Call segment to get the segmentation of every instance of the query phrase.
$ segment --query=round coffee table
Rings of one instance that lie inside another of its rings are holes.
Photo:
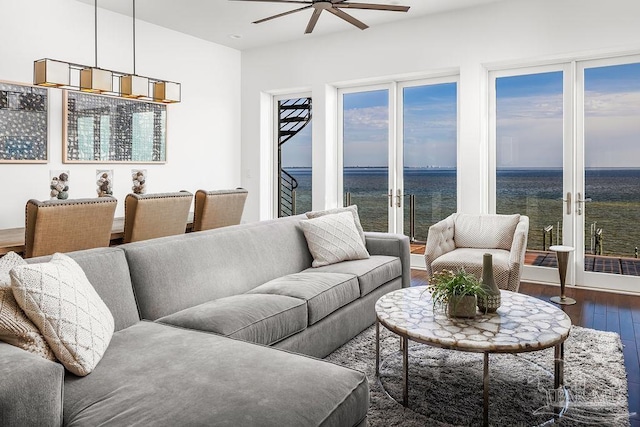
[[[380,358],[379,324],[401,337],[401,345],[403,364],[403,405],[408,406],[408,340],[442,348],[484,354],[483,381],[483,424],[488,426],[489,374],[489,353],[517,353],[537,351],[555,346],[554,373],[554,386],[556,390],[563,386],[564,342],[569,335],[571,320],[561,309],[541,300],[527,295],[501,290],[501,305],[497,312],[485,314],[480,313],[473,319],[448,318],[442,309],[434,309],[431,295],[426,286],[418,286],[397,290],[383,296],[376,303],[376,375],[379,376]]]

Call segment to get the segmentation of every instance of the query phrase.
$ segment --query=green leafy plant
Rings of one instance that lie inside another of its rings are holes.
[[[428,289],[431,293],[434,306],[439,305],[447,305],[452,302],[455,306],[464,296],[472,296],[477,297],[486,295],[486,291],[483,287],[481,281],[472,274],[467,272],[462,268],[455,272],[448,270],[444,270],[434,273],[428,285]]]

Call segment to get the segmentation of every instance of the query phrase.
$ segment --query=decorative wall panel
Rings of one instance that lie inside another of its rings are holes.
[[[123,163],[127,162],[138,163],[164,163],[166,159],[166,105],[162,104],[117,98],[93,94],[65,91],[64,101],[64,147],[63,162],[68,163]]]
[[[13,162],[47,163],[48,110],[48,94],[47,89],[28,85],[0,82],[0,163]]]

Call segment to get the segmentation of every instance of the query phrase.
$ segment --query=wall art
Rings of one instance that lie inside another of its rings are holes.
[[[0,163],[16,162],[31,163],[46,163],[48,159],[48,89],[15,83],[0,82]]]
[[[63,162],[68,163],[166,163],[166,105],[152,102],[146,102],[78,92],[64,91],[63,100],[64,114],[63,129],[64,139]]]

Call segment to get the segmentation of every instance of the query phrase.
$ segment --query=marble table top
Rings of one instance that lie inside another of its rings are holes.
[[[561,343],[568,337],[572,321],[564,312],[555,306],[536,298],[527,295],[501,290],[501,305],[497,312],[484,314],[480,313],[473,319],[449,318],[444,311],[444,307],[434,306],[429,291],[425,285],[397,290],[383,296],[376,303],[375,308],[378,319],[389,330],[415,341],[440,347],[472,352],[513,353],[541,350]]]

